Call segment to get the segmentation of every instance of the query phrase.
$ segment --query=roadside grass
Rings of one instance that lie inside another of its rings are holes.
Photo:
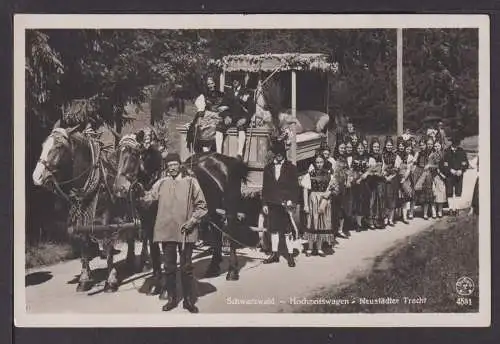
[[[478,236],[478,220],[476,216],[461,215],[457,218],[445,218],[433,225],[425,232],[413,237],[408,238],[407,242],[398,248],[388,250],[376,260],[371,271],[366,275],[355,278],[348,285],[332,287],[328,290],[317,295],[313,298],[340,299],[354,300],[357,302],[344,305],[310,305],[304,306],[293,311],[300,313],[389,313],[466,312],[479,312],[479,292],[477,284],[479,279]],[[476,284],[473,294],[467,297],[471,300],[471,306],[464,306],[457,304],[459,296],[456,290],[456,283],[459,278],[465,276],[470,277]],[[388,297],[400,300],[399,304],[391,305],[381,305],[359,304],[359,298],[375,299]],[[426,302],[421,304],[405,304],[403,297],[412,298],[426,298]]]
[[[67,243],[55,242],[41,242],[41,243],[30,245],[26,247],[25,254],[26,259],[25,264],[25,268],[33,268],[37,267],[50,265],[61,262],[77,258],[77,257],[71,245]]]

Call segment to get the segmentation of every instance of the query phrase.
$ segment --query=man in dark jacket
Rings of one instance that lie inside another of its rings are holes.
[[[243,151],[246,138],[246,130],[250,123],[251,118],[255,112],[255,105],[252,93],[244,87],[243,87],[239,79],[235,79],[231,90],[224,93],[223,105],[228,107],[228,109],[220,113],[221,118],[216,130],[216,147],[217,153],[222,153],[222,150],[224,135],[230,127],[235,126],[238,132],[238,144],[237,157],[241,159],[243,158]]]
[[[279,262],[278,248],[279,244],[280,236],[285,238],[288,253],[286,257],[290,267],[295,267],[295,262],[293,256],[293,251],[291,227],[291,211],[298,201],[299,189],[297,167],[286,159],[286,149],[284,143],[275,143],[271,149],[275,156],[272,162],[265,166],[263,174],[263,187],[262,191],[263,213],[268,216],[268,229],[271,234],[272,253],[268,258],[264,260],[264,264],[274,263]]]
[[[457,202],[457,198],[461,197],[462,193],[463,179],[463,175],[469,167],[469,162],[465,151],[459,146],[461,141],[456,134],[452,139],[451,146],[445,150],[442,162],[442,169],[446,176],[446,190],[450,212],[451,215],[458,215]]]

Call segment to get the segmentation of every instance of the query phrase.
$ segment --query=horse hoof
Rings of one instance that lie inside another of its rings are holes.
[[[143,264],[139,270],[140,271],[145,272],[149,272],[152,268],[153,267],[149,264]]]
[[[88,281],[86,282],[79,282],[76,289],[77,292],[84,292],[89,291],[92,287],[92,282]]]
[[[107,293],[110,293],[118,291],[118,284],[116,283],[112,283],[106,282],[104,287],[104,291]]]
[[[231,281],[235,281],[239,280],[239,273],[236,271],[229,271],[226,276],[226,280]]]
[[[161,287],[154,285],[156,286],[150,286],[152,287],[148,290],[147,295],[151,296],[155,296],[161,294]]]

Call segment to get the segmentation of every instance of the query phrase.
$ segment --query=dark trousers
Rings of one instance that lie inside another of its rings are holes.
[[[463,175],[461,176],[448,176],[446,179],[446,193],[448,198],[453,197],[454,195],[458,197],[461,197],[463,185]]]
[[[175,242],[166,242],[162,243],[165,260],[166,290],[175,294],[176,286],[177,258],[177,252],[179,252],[180,258],[180,264],[181,280],[183,291],[183,293],[190,292],[193,276],[192,252],[193,254],[194,243],[186,243],[183,251],[182,248],[182,244]],[[188,295],[184,295],[185,298]]]

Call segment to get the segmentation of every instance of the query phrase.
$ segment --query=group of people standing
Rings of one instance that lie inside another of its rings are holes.
[[[437,129],[430,130],[419,140],[408,131],[395,140],[389,136],[383,141],[376,137],[369,141],[355,130],[353,124],[349,122],[346,134],[338,139],[333,157],[328,146],[323,146],[318,150],[313,163],[301,181],[306,219],[304,238],[308,241],[305,253],[310,256],[315,250],[320,256],[324,255],[323,246],[335,244],[336,237],[347,238],[351,230],[380,229],[394,226],[397,221],[407,224],[415,217],[415,205],[422,206],[422,215],[424,219],[443,217],[443,209],[448,203],[449,215],[458,215],[457,199],[462,193],[463,174],[470,166],[465,152],[460,146],[460,139],[453,136],[449,146]]]

